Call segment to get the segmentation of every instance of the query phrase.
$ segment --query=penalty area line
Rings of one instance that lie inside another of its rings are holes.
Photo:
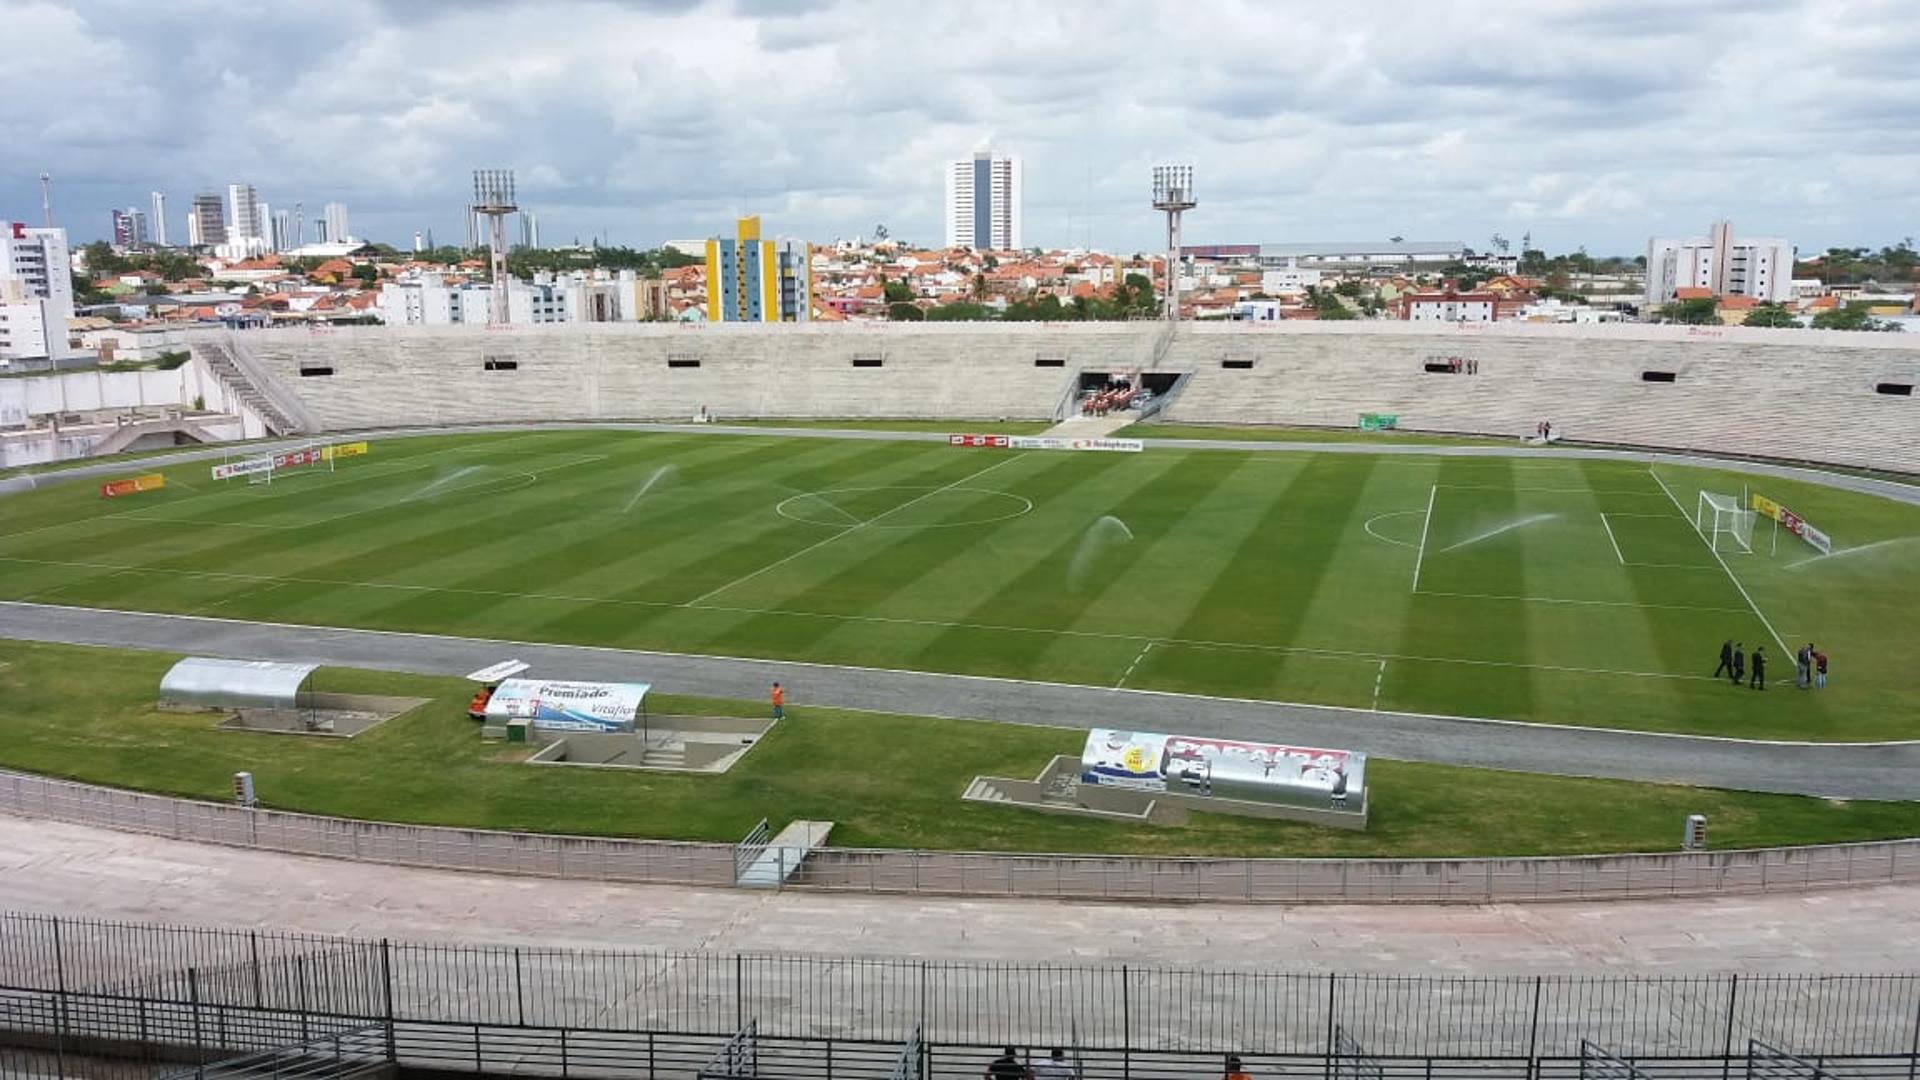
[[[1616,538],[1608,520],[1607,512],[1601,512],[1599,516],[1617,558],[1621,565],[1627,565]]]
[[[1781,650],[1780,657],[1784,660],[1792,651],[1727,563],[1701,529],[1699,524],[1688,518],[1684,507],[1653,467],[1649,464],[1648,473],[1666,495],[1682,518],[1686,520],[1734,585],[1751,610],[1773,638]]]

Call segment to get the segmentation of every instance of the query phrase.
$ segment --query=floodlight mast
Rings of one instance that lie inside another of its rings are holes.
[[[1181,215],[1197,205],[1193,195],[1193,167],[1189,165],[1160,165],[1152,168],[1154,207],[1167,215],[1167,236],[1165,318],[1171,322],[1179,320],[1179,282],[1177,269],[1181,247]]]
[[[472,211],[487,218],[492,286],[492,307],[489,324],[502,325],[509,323],[508,296],[507,247],[504,226],[506,216],[517,211],[514,175],[511,169],[480,169],[473,172],[474,196]]]

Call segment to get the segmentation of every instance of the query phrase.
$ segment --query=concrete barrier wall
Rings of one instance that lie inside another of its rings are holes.
[[[1694,853],[1491,859],[1303,859],[1155,858],[821,848],[792,881],[801,887],[832,891],[1180,902],[1329,903],[1501,902],[1727,895],[1826,889],[1920,881],[1920,839],[1884,842]],[[273,852],[442,869],[603,881],[728,886],[735,880],[732,845],[554,835],[360,821],[166,797],[0,771],[0,810],[16,815]]]

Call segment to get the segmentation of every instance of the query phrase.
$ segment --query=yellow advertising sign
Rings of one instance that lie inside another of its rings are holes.
[[[105,482],[101,485],[100,494],[102,498],[112,498],[134,493],[162,489],[166,481],[163,474],[153,473],[122,480]]]
[[[333,444],[322,448],[322,459],[334,459],[365,455],[369,449],[368,443],[364,441],[344,444]]]
[[[1757,493],[1750,495],[1751,509],[1761,516],[1777,521],[1781,520],[1782,505]]]

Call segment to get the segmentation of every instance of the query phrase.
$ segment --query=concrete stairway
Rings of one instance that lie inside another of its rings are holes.
[[[193,348],[206,362],[213,374],[225,384],[232,396],[257,414],[272,435],[281,436],[297,433],[301,428],[288,414],[273,402],[245,371],[229,344],[218,339],[207,339],[194,343]]]

